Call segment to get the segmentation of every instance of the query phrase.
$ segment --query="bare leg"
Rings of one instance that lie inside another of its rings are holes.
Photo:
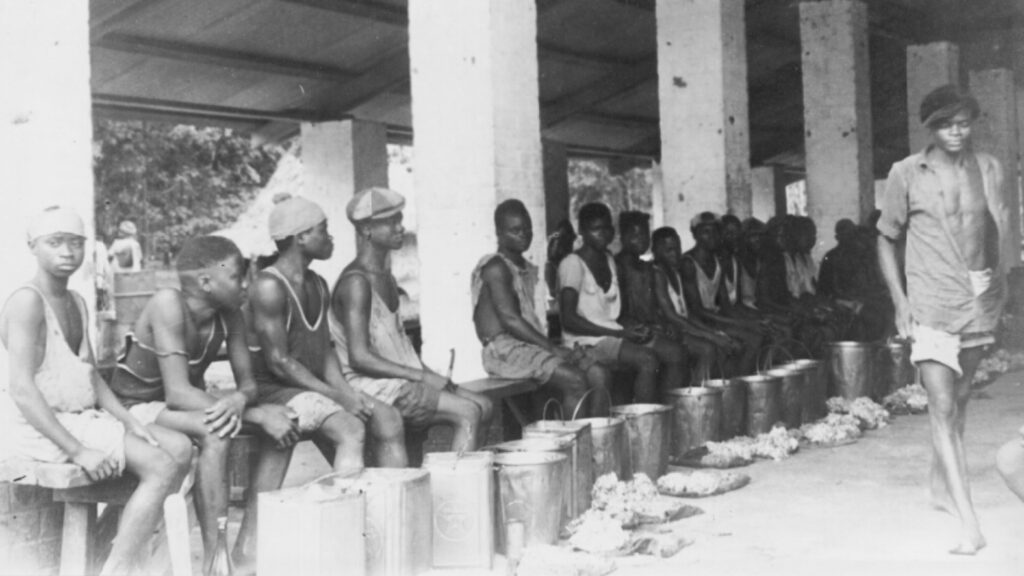
[[[228,509],[228,455],[230,444],[230,438],[222,438],[207,431],[204,413],[195,411],[186,412],[166,409],[157,418],[158,424],[184,433],[198,443],[200,449],[196,474],[195,504],[204,544],[204,565],[208,561],[215,548],[218,531],[217,518],[227,516]]]
[[[408,458],[405,443],[405,436],[402,416],[396,408],[374,399],[373,404],[373,415],[367,425],[370,431],[371,439],[371,449],[377,466],[388,468],[403,468],[408,466]]]
[[[974,374],[984,352],[984,348],[977,347],[960,352],[959,361],[964,375],[959,378],[956,383],[956,392],[957,412],[955,421],[957,433],[961,441],[958,459],[963,468],[963,475],[966,479],[966,456],[963,451],[963,441],[965,429],[967,406],[970,397]],[[930,476],[931,503],[934,508],[951,514],[956,515],[955,507],[945,481],[937,453],[933,449]]]
[[[462,389],[457,389],[455,393],[458,397],[466,399],[476,404],[480,412],[480,420],[477,429],[476,437],[477,447],[485,445],[494,413],[494,406],[492,401],[484,395]]]
[[[655,351],[648,347],[639,345],[628,341],[623,341],[621,347],[618,360],[638,371],[634,383],[634,390],[633,394],[636,402],[652,402],[656,394],[656,386],[658,370],[658,359]]]
[[[441,392],[436,415],[430,424],[444,423],[453,426],[452,451],[475,451],[479,446],[479,431],[483,415],[480,405],[468,398],[447,392]]]
[[[191,442],[183,435],[164,430],[156,436],[161,446],[155,447],[133,435],[126,435],[125,444],[126,469],[139,478],[139,484],[126,504],[122,513],[119,528],[102,574],[107,575],[135,573],[144,559],[145,544],[152,536],[163,514],[163,502],[168,495],[177,489],[187,473],[191,454]]]
[[[358,470],[364,467],[363,453],[365,438],[365,427],[362,421],[342,409],[325,419],[316,435],[325,438],[335,447],[332,465],[335,471]]]
[[[659,367],[659,385],[656,397],[651,397],[650,401],[661,402],[661,398],[666,395],[668,391],[683,386],[686,373],[686,368],[688,359],[686,350],[681,343],[657,335],[649,345],[657,356]]]
[[[584,409],[587,417],[599,417],[608,415],[610,407],[610,391],[612,384],[612,375],[608,368],[600,364],[594,364],[587,370],[586,375],[587,383],[592,392]]]
[[[920,364],[923,383],[928,392],[933,447],[945,484],[961,525],[961,532],[958,543],[950,552],[956,554],[974,554],[986,544],[980,530],[970,497],[966,476],[966,464],[963,460],[962,436],[958,433],[959,411],[958,382],[952,369],[938,362],[926,361]],[[966,379],[960,379],[961,384]]]
[[[555,387],[561,395],[562,404],[566,410],[565,417],[569,417],[576,410],[578,405],[588,388],[587,376],[579,369],[567,363],[563,363],[556,368],[547,384]],[[580,414],[585,416],[587,408],[583,407],[579,409]]]
[[[279,489],[283,485],[294,447],[280,448],[270,437],[260,434],[258,438],[259,450],[256,466],[250,471],[249,487],[246,493],[245,512],[234,546],[232,554],[239,573],[247,572],[246,567],[256,561],[255,538],[255,531],[258,524],[258,494]]]

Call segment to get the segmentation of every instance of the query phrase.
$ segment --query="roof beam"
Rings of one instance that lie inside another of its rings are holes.
[[[343,116],[382,92],[392,90],[408,81],[410,72],[410,64],[407,45],[401,44],[396,50],[367,67],[367,71],[348,82],[330,89],[316,98],[319,104],[318,108],[326,110],[327,117]]]
[[[392,6],[366,0],[278,0],[284,2],[323,10],[401,27],[406,27],[408,23],[408,16],[406,10]]]
[[[217,48],[184,42],[162,40],[118,33],[109,33],[93,44],[97,47],[122,52],[199,64],[245,70],[284,76],[308,78],[327,81],[342,82],[351,80],[357,76],[356,72],[328,65],[321,64],[241,51]]]
[[[559,123],[576,114],[583,112],[626,92],[658,75],[656,58],[639,62],[630,68],[605,75],[600,79],[564,97],[542,104],[541,125],[546,128]]]
[[[588,112],[575,115],[573,118],[581,121],[624,128],[632,130],[657,130],[659,127],[659,119],[634,115]]]
[[[632,66],[651,58],[649,55],[639,58],[618,57],[613,55],[598,54],[578,51],[538,39],[537,44],[539,57],[562,61],[568,64],[607,68]]]
[[[236,120],[255,122],[273,121],[310,122],[323,121],[325,118],[318,114],[302,111],[277,111],[231,107],[174,101],[140,97],[122,96],[95,92],[92,96],[93,108],[100,110],[114,110],[122,112],[163,113],[191,117],[211,119]]]
[[[90,24],[90,34],[92,38],[100,37],[106,34],[120,24],[134,16],[140,15],[163,0],[126,0],[118,4],[118,9],[110,11],[109,13],[93,18]]]

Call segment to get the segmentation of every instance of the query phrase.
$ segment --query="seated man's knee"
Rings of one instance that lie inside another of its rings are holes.
[[[637,368],[643,371],[655,372],[659,366],[659,360],[657,354],[652,350],[644,347],[637,356]]]
[[[191,463],[193,452],[193,446],[191,440],[186,436],[182,434],[175,434],[171,435],[162,435],[160,443],[162,448],[166,452],[180,465],[187,471]]]
[[[1024,472],[1024,446],[1018,438],[1005,444],[997,451],[996,460],[996,467],[1000,474],[1005,478],[1007,478]]]
[[[387,442],[404,442],[405,432],[403,419],[398,410],[391,406],[387,406],[382,409],[378,408],[375,412],[373,431],[374,439],[378,441]]]
[[[321,431],[337,445],[347,442],[355,442],[361,444],[365,443],[365,438],[366,432],[364,423],[353,415],[345,411],[339,411],[327,418],[321,426]]]
[[[212,432],[208,432],[201,436],[198,440],[200,451],[200,456],[216,454],[226,457],[230,446],[231,438],[227,436],[223,437],[216,433]]]
[[[480,418],[482,422],[489,422],[492,420],[494,412],[494,404],[490,399],[484,396],[480,396],[475,400],[478,404],[480,409]]]

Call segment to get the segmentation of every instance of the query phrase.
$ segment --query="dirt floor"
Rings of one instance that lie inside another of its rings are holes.
[[[983,575],[987,576],[1024,575],[1024,506],[1005,488],[994,467],[994,452],[1024,424],[1024,373],[1007,375],[976,393],[969,409],[966,441],[973,498],[989,545],[975,557],[954,557],[946,551],[955,544],[955,519],[927,506],[926,480],[929,458],[929,426],[927,416],[901,416],[884,429],[869,432],[857,443],[841,447],[803,449],[784,462],[761,461],[740,470],[753,477],[750,485],[734,493],[687,502],[703,508],[705,514],[680,521],[679,526],[694,543],[668,560],[640,557],[617,559],[617,576],[672,574],[790,576],[813,574]],[[298,447],[286,484],[297,485],[330,471],[323,459],[307,441]],[[505,574],[503,559],[497,558],[492,574]],[[431,573],[470,575],[489,572],[459,571]]]

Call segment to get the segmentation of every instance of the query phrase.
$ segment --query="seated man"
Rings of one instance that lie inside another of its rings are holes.
[[[182,290],[168,288],[157,291],[140,314],[127,337],[125,350],[115,370],[110,386],[131,412],[146,425],[154,423],[187,434],[200,448],[197,472],[197,508],[207,561],[215,549],[218,518],[227,516],[229,491],[228,464],[229,443],[245,422],[260,433],[259,462],[249,495],[251,511],[255,514],[256,492],[279,488],[297,433],[289,410],[282,406],[255,405],[256,389],[245,339],[246,331],[241,309],[248,285],[243,257],[234,242],[218,236],[203,236],[186,241],[175,262]],[[238,389],[226,394],[214,394],[206,389],[204,374],[225,342]],[[238,541],[245,544],[252,536],[253,521],[247,521]],[[249,561],[240,554],[239,562]]]
[[[35,277],[13,292],[0,313],[0,339],[5,347],[0,352],[9,369],[0,379],[0,461],[9,457],[56,463],[72,463],[81,467],[93,482],[120,476],[125,469],[139,478],[139,483],[123,509],[117,534],[101,574],[135,574],[149,558],[147,544],[162,517],[164,498],[177,490],[188,471],[192,447],[184,435],[156,425],[144,426],[121,404],[95,370],[88,335],[88,320],[84,298],[67,288],[68,279],[83,263],[85,232],[82,220],[68,208],[52,207],[34,219],[28,230],[28,244],[39,265]]]
[[[372,455],[379,467],[405,467],[407,463],[400,416],[393,408],[355,389],[345,378],[332,345],[329,331],[330,293],[325,280],[309,268],[311,261],[330,258],[334,241],[328,232],[326,215],[318,205],[303,198],[286,196],[276,203],[269,217],[269,231],[279,252],[273,263],[257,273],[250,300],[253,336],[259,346],[252,352],[260,402],[285,405],[297,412],[299,432],[312,435],[318,446],[337,471],[363,468],[366,429],[374,441]]]
[[[607,393],[611,377],[607,368],[598,364],[584,365],[581,358],[567,349],[552,344],[547,338],[535,308],[535,292],[538,280],[537,267],[525,259],[524,254],[532,242],[532,221],[526,208],[520,200],[510,199],[499,204],[494,214],[498,251],[482,258],[473,271],[471,286],[474,306],[474,322],[479,339],[483,345],[482,358],[484,369],[492,376],[500,378],[529,378],[555,387],[560,394],[566,414],[572,414],[588,390],[597,389],[597,394],[590,394],[590,402],[578,411],[583,415],[604,415],[608,412]]]
[[[579,210],[579,227],[584,246],[564,259],[559,266],[560,312],[565,345],[581,347],[590,360],[607,365],[624,364],[638,371],[631,395],[621,389],[612,389],[613,395],[620,402],[656,402],[660,393],[683,386],[686,357],[679,353],[678,346],[664,346],[661,339],[655,339],[651,329],[643,325],[624,327],[617,321],[621,310],[620,290],[614,261],[607,248],[614,236],[611,213],[606,205],[591,202]]]
[[[679,270],[687,308],[691,315],[707,324],[728,334],[730,338],[743,342],[742,352],[736,365],[741,374],[751,374],[757,371],[757,360],[763,341],[759,322],[733,317],[727,313],[730,302],[722,266],[717,255],[721,242],[720,219],[712,212],[703,212],[691,219],[691,232],[696,242],[696,246],[682,256]]]
[[[693,372],[699,379],[711,376],[714,360],[721,368],[721,377],[737,376],[737,362],[728,359],[737,357],[742,349],[742,342],[732,338],[723,331],[712,327],[689,314],[683,294],[682,281],[678,273],[681,257],[681,243],[677,232],[672,227],[662,227],[653,233],[654,275],[654,291],[659,314],[680,334],[686,348],[700,359]],[[699,380],[691,380],[691,385],[699,384]]]
[[[378,403],[395,407],[411,430],[405,435],[417,461],[427,427],[441,423],[454,426],[453,451],[472,451],[481,446],[485,440],[493,411],[492,403],[484,396],[460,389],[448,379],[431,370],[422,363],[405,332],[399,313],[398,285],[390,270],[389,253],[401,248],[404,238],[402,222],[405,199],[399,193],[383,188],[370,188],[358,192],[347,205],[346,212],[355,227],[357,252],[355,260],[348,264],[337,280],[332,296],[331,334],[335,343],[336,356],[349,382]]]
[[[661,346],[678,348],[674,355],[682,356],[689,352],[695,363],[690,375],[689,385],[697,383],[699,378],[708,377],[715,350],[704,343],[690,340],[694,347],[690,348],[682,337],[682,333],[659,312],[655,294],[655,272],[651,263],[640,258],[651,248],[650,214],[634,211],[625,211],[619,215],[619,230],[622,248],[615,258],[622,300],[619,322],[625,326],[645,326],[651,328]]]

